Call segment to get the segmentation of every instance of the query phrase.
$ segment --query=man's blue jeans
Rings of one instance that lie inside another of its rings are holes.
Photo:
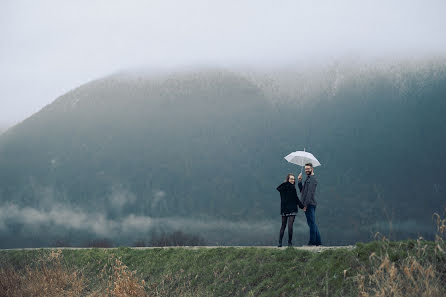
[[[316,206],[312,205],[308,205],[306,210],[305,213],[307,221],[310,231],[310,239],[308,245],[321,245],[321,239],[319,231],[315,221],[315,214]]]

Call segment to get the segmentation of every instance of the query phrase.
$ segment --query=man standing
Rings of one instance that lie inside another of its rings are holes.
[[[299,174],[298,179],[298,186],[301,193],[302,203],[303,204],[308,226],[310,230],[310,239],[308,245],[313,245],[318,246],[322,244],[320,234],[318,228],[316,224],[315,213],[317,204],[315,198],[317,184],[317,180],[314,176],[314,172],[312,163],[307,163],[305,166],[305,172],[307,176],[303,186],[302,183],[302,174]]]

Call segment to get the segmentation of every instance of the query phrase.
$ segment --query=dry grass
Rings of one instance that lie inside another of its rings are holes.
[[[27,266],[23,269],[19,270],[9,267],[0,269],[0,297],[7,297],[37,296],[56,297],[62,296],[73,297],[83,296],[92,297],[100,297],[104,296],[121,297],[134,297],[146,296],[144,281],[139,281],[134,271],[130,271],[126,265],[124,265],[120,259],[111,259],[111,264],[105,265],[100,276],[99,288],[92,290],[88,289],[88,281],[81,271],[67,268],[62,262],[63,258],[61,250],[53,250],[49,255],[41,258],[34,267]]]
[[[364,267],[358,277],[358,282],[359,296],[364,297],[368,297],[372,296],[377,297],[441,297],[446,296],[446,291],[445,272],[443,267],[438,267],[436,259],[439,257],[445,257],[445,247],[444,236],[446,229],[446,219],[442,219],[439,214],[433,214],[437,224],[437,233],[435,243],[435,255],[434,259],[429,259],[426,254],[427,245],[423,244],[421,239],[417,240],[416,253],[409,255],[399,262],[393,262],[389,256],[388,247],[383,250],[380,255],[372,253],[369,258],[373,271],[368,270]],[[388,241],[384,237],[383,241]]]
[[[138,278],[136,271],[132,271],[118,258],[111,256],[94,282],[98,285],[92,290],[88,278],[79,270],[70,269],[63,264],[63,256],[61,250],[52,250],[48,256],[42,256],[33,267],[27,266],[22,269],[16,269],[12,267],[0,268],[0,297],[22,297],[35,296],[56,297],[63,296],[76,297],[80,296],[93,297],[130,297],[153,296],[171,296],[200,297],[208,295],[191,288],[191,280],[193,278],[181,271],[175,274],[165,274],[159,283],[155,284],[146,285],[145,281]],[[148,290],[151,294],[146,294]]]
[[[85,290],[86,284],[84,276],[76,271],[67,270],[61,262],[62,259],[61,250],[53,251],[47,256],[41,258],[34,267],[27,266],[23,270],[19,271],[11,267],[3,268],[0,269],[0,296],[6,296],[10,297],[17,296],[81,296]]]
[[[130,271],[128,267],[118,258],[112,258],[112,265],[106,265],[102,272],[102,276],[109,276],[106,283],[107,285],[105,289],[106,294],[105,296],[121,297],[130,296],[146,296],[145,288],[145,284],[144,279],[140,281],[136,275],[136,271]]]

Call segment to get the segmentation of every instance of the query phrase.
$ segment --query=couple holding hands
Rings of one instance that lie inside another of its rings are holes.
[[[302,173],[299,174],[298,179],[298,185],[302,200],[299,200],[295,185],[295,178],[294,174],[288,174],[285,182],[278,186],[277,189],[280,193],[281,201],[281,209],[282,223],[279,238],[278,247],[282,247],[282,240],[286,226],[288,225],[288,246],[292,246],[293,227],[294,221],[298,211],[298,207],[304,210],[310,232],[310,237],[308,245],[313,246],[318,246],[322,244],[318,228],[315,221],[316,202],[315,197],[317,184],[317,180],[314,176],[314,171],[312,163],[307,163],[305,166],[305,172],[307,176],[303,184],[302,183]]]

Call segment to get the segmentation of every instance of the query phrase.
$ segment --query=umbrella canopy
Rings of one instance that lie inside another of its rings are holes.
[[[288,162],[298,165],[303,166],[307,163],[312,163],[314,168],[315,167],[322,165],[320,163],[311,153],[303,151],[295,151],[297,152],[293,152],[288,155],[284,157]]]

